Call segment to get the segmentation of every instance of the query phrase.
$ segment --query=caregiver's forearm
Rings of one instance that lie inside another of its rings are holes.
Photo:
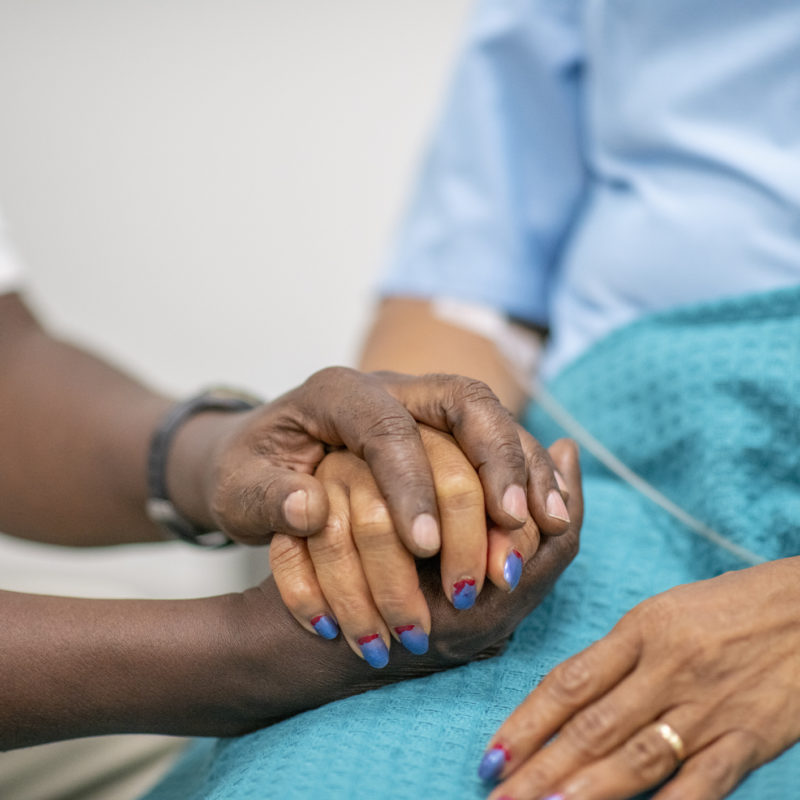
[[[380,675],[354,656],[344,641],[328,642],[303,630],[285,610],[271,582],[262,589],[222,597],[175,601],[103,600],[76,599],[0,592],[3,644],[0,654],[0,750],[64,739],[110,733],[144,732],[183,735],[225,736],[243,733],[311,707],[402,677],[396,666]]]
[[[367,371],[387,369],[414,374],[437,372],[453,373],[480,379],[489,385],[504,405],[518,416],[525,403],[525,392],[506,361],[489,339],[438,318],[426,300],[398,297],[384,300],[378,309],[374,323],[367,337],[359,366]]]
[[[64,544],[91,545],[162,538],[145,514],[147,449],[153,429],[172,402],[91,355],[51,337],[45,332],[17,294],[0,295],[0,504],[0,530],[20,536]]]

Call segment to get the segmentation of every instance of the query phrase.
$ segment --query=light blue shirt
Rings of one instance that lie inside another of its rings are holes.
[[[552,374],[609,331],[645,313],[693,301],[800,283],[800,0],[484,0],[478,5],[416,192],[380,288],[383,294],[449,296],[492,305],[514,316],[550,327],[552,335],[545,371]]]

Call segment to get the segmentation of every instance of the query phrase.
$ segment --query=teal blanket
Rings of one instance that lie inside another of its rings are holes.
[[[525,620],[502,657],[336,702],[239,739],[198,741],[168,777],[148,795],[148,800],[245,800],[260,798],[484,798],[487,792],[475,774],[487,738],[550,668],[606,633],[623,614],[646,597],[673,586],[742,567],[734,557],[698,537],[588,457],[584,461],[586,513],[581,552],[544,603]],[[583,425],[631,467],[695,517],[768,560],[800,552],[800,287],[783,291],[704,304],[646,318],[610,335],[556,378],[549,390]],[[754,773],[733,795],[737,800],[795,797],[800,783],[800,747]],[[538,439],[549,443],[562,432],[535,407],[526,422]]]

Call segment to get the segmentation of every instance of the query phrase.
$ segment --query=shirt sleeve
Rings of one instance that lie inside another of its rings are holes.
[[[446,296],[489,305],[532,323],[548,324],[547,299],[550,274],[561,244],[578,207],[586,176],[580,149],[579,98],[583,56],[579,18],[579,0],[482,0],[476,8],[442,115],[422,167],[415,192],[378,288],[382,295]]]
[[[0,217],[0,295],[17,290],[20,284],[22,269],[21,264],[7,237],[4,223],[2,217]]]

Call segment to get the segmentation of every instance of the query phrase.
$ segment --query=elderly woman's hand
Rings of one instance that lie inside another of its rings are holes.
[[[553,533],[565,530],[568,522],[548,515],[563,508],[552,463],[540,446],[523,450],[517,424],[485,383],[454,375],[407,376],[389,372],[364,373],[338,367],[321,370],[296,389],[262,407],[244,414],[204,413],[189,420],[178,432],[168,466],[167,484],[176,506],[191,520],[212,530],[222,529],[235,541],[252,545],[267,544],[276,530],[304,537],[321,531],[328,517],[328,495],[313,474],[330,449],[344,447],[367,462],[404,547],[419,557],[434,555],[440,548],[440,521],[430,466],[420,439],[417,422],[451,434],[478,475],[490,518],[507,529],[521,528],[530,517],[548,521]]]
[[[724,797],[752,770],[770,760],[800,739],[800,558],[796,557],[726,574],[710,580],[674,588],[637,606],[604,638],[554,669],[500,728],[492,740],[478,772],[485,778],[503,778],[490,799],[622,800],[665,782],[656,800],[713,800]]]
[[[374,667],[386,666],[392,637],[418,657],[427,651],[432,621],[414,558],[397,535],[385,501],[366,463],[347,451],[327,455],[316,474],[329,495],[331,513],[324,531],[306,540],[286,535],[274,536],[271,552],[272,574],[288,608],[303,627],[331,639],[337,635],[337,622],[352,649]],[[563,519],[538,515],[513,532],[487,525],[486,503],[478,473],[451,436],[422,426],[421,437],[432,469],[442,527],[441,582],[444,593],[428,591],[438,604],[443,598],[462,614],[472,607],[481,592],[486,574],[503,595],[517,588],[524,566],[536,553],[540,543],[540,529],[566,539],[553,564],[563,569],[575,549],[582,510],[576,449],[567,441],[555,444],[550,455],[525,431],[520,429],[520,444],[528,460],[538,459],[549,470],[560,461],[570,476],[558,478],[565,483],[564,496],[574,495],[569,513],[560,496]],[[428,586],[437,565],[419,565]],[[484,648],[469,646],[463,661]],[[526,613],[534,606],[522,600],[517,605]],[[572,513],[578,514],[573,525],[564,530]],[[514,628],[504,626],[501,640]],[[465,619],[465,624],[476,624],[474,615]],[[441,644],[442,627],[434,632]]]

